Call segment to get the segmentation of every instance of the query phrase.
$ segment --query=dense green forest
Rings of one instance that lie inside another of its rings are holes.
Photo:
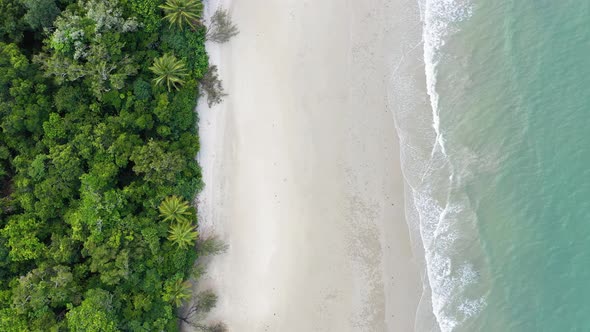
[[[199,250],[196,212],[190,204],[203,185],[199,166],[195,160],[199,147],[195,109],[200,87],[218,85],[214,68],[210,68],[204,45],[209,29],[200,22],[203,6],[199,0],[0,0],[0,331],[175,331],[192,317],[180,315],[178,308],[190,297],[191,284],[203,270],[194,263],[199,255],[206,254],[214,245],[204,245]],[[212,305],[215,296],[207,292],[202,298],[203,305]],[[220,101],[213,92],[210,102]],[[206,331],[222,328],[202,326]],[[200,309],[193,306],[191,314]]]

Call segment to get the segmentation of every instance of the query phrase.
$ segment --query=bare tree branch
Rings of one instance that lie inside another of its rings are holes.
[[[239,30],[236,25],[232,22],[230,14],[228,10],[222,8],[218,8],[215,12],[211,18],[211,21],[207,29],[206,38],[211,41],[219,43],[224,43],[228,41],[239,33]]]
[[[207,94],[207,102],[210,107],[214,105],[222,102],[223,98],[228,95],[224,91],[221,80],[220,80],[218,75],[217,66],[213,65],[209,67],[208,72],[203,76],[199,82],[201,90],[201,95]]]

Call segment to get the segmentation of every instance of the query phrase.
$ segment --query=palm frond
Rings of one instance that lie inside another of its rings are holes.
[[[187,300],[191,297],[192,293],[191,287],[191,283],[187,281],[183,281],[179,279],[173,283],[166,286],[166,292],[164,296],[165,300],[173,304],[177,307],[179,307]]]
[[[153,80],[156,85],[162,85],[165,83],[170,92],[172,88],[177,89],[185,83],[184,78],[189,74],[185,64],[181,59],[177,59],[174,55],[166,53],[161,57],[155,59],[153,65],[149,68],[156,76]]]
[[[173,242],[177,244],[181,249],[185,249],[195,244],[198,234],[196,230],[194,225],[187,221],[181,221],[174,224],[170,225],[169,230],[170,235],[169,235],[168,239]]]
[[[203,10],[203,3],[199,0],[169,0],[163,5],[158,6],[164,10],[165,14],[164,18],[170,22],[170,26],[177,25],[181,29],[183,29],[184,25],[188,25],[194,28],[196,24],[201,18]]]
[[[188,203],[177,196],[170,196],[165,198],[162,202],[159,207],[160,215],[164,221],[174,221],[178,222],[183,221],[188,221],[187,217],[191,214],[190,207]]]

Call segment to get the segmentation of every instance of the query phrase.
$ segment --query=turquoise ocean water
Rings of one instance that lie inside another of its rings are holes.
[[[429,310],[433,311],[436,322],[434,330],[449,331],[590,331],[590,0],[424,0],[419,3],[422,15],[425,74],[431,113],[432,145],[420,147],[428,150],[421,159],[415,156],[405,171],[410,183],[408,194],[417,212],[409,215],[409,222],[417,224],[425,251],[426,281],[431,289]]]

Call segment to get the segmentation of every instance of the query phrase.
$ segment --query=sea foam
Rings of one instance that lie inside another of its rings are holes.
[[[417,222],[422,244],[424,249],[427,281],[430,285],[432,310],[440,330],[444,332],[459,330],[464,323],[478,314],[485,306],[485,296],[473,289],[479,288],[482,281],[480,269],[477,262],[481,249],[477,241],[477,230],[475,224],[477,217],[470,207],[469,197],[461,190],[461,184],[464,180],[464,172],[457,174],[446,145],[445,133],[441,126],[440,96],[437,90],[438,67],[446,55],[443,50],[447,40],[458,31],[458,23],[467,20],[473,13],[472,3],[464,0],[421,0],[419,3],[423,28],[422,32],[426,87],[432,113],[432,125],[435,136],[429,160],[425,161],[425,165],[418,183],[410,184],[412,200],[418,215],[418,220],[408,222]]]
[[[421,11],[421,17],[423,24],[423,39],[425,71],[426,75],[427,92],[430,98],[430,102],[432,110],[433,127],[436,134],[436,142],[435,147],[439,147],[445,155],[444,138],[440,130],[439,96],[436,90],[437,80],[437,67],[442,55],[441,49],[445,44],[445,39],[451,35],[455,30],[454,24],[464,20],[471,16],[472,10],[472,6],[470,2],[465,0],[419,0]]]

